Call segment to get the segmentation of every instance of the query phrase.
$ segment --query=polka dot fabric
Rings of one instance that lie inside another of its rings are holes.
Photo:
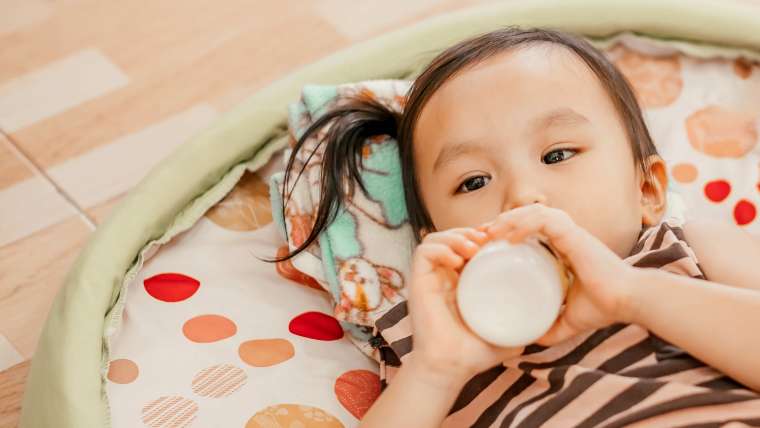
[[[257,260],[254,256],[271,257],[284,245],[272,221],[266,186],[257,174],[247,174],[230,194],[187,232],[177,237],[152,256],[129,286],[121,328],[112,339],[112,350],[106,385],[113,427],[344,427],[355,426],[379,394],[380,386],[376,364],[357,349],[346,337],[340,325],[332,316],[327,293],[311,286],[316,282],[285,264],[277,266]]]
[[[642,106],[649,129],[657,147],[669,167],[668,174],[672,188],[682,196],[686,209],[686,218],[698,217],[733,223],[755,235],[760,235],[760,220],[756,217],[760,200],[760,64],[743,59],[697,59],[682,55],[670,48],[657,47],[649,41],[627,34],[620,37],[619,42],[605,51],[632,84]]]
[[[128,287],[122,325],[111,338],[112,350],[106,378],[113,427],[354,427],[380,393],[376,363],[359,351],[332,316],[330,298],[318,282],[287,262],[274,265],[256,260],[284,251],[285,246],[273,223],[266,183],[270,180],[266,171],[245,174],[234,190],[190,229],[153,254]],[[758,136],[760,128],[760,65],[745,60],[693,59],[627,34],[605,51],[632,84],[640,100],[653,138],[667,163],[671,185],[683,198],[688,214],[732,222],[755,234],[760,233],[757,215],[760,193]],[[272,169],[283,163],[275,157],[267,168]]]

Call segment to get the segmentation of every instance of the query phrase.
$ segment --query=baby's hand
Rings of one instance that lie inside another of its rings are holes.
[[[458,228],[427,234],[414,252],[408,303],[414,335],[414,352],[410,355],[416,368],[425,370],[441,378],[455,378],[464,380],[505,360],[521,354],[524,348],[500,348],[487,343],[472,333],[463,323],[456,304],[456,289],[461,269],[488,239],[486,233],[470,228]]]
[[[510,210],[499,215],[496,220],[477,228],[487,232],[491,239],[505,239],[513,243],[519,243],[528,236],[535,235],[545,238],[574,273],[574,281],[569,288],[564,309],[553,326],[537,343],[546,346],[555,344],[582,332],[607,326],[616,322],[628,322],[628,299],[633,282],[633,272],[635,268],[625,262],[602,242],[582,227],[578,226],[565,211],[536,203]]]

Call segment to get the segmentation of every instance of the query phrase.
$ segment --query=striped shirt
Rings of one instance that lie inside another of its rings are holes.
[[[475,376],[465,384],[444,422],[443,427],[601,427],[610,428],[636,425],[678,427],[760,426],[760,394],[756,393],[636,324],[617,323],[601,329],[582,334],[550,347],[529,344],[523,353]],[[694,253],[685,241],[681,223],[670,217],[655,226],[642,230],[634,247],[625,261],[636,267],[653,267],[696,278],[706,279]],[[412,351],[412,333],[406,302],[400,302],[376,319],[371,342],[374,357],[379,361],[381,382],[384,389]]]

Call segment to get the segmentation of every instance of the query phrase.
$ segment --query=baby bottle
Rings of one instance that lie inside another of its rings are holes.
[[[484,245],[464,267],[461,272],[457,289],[457,304],[461,315],[467,326],[484,340],[497,346],[510,347],[524,346],[533,343],[547,332],[558,316],[572,278],[571,273],[557,257],[548,245],[535,238],[529,238],[520,243],[512,244],[505,240],[495,240]]]

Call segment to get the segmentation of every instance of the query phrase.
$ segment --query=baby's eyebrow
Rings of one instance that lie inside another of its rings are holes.
[[[560,126],[577,126],[592,123],[586,116],[569,107],[560,107],[530,120],[530,129],[533,134],[551,127]],[[490,145],[480,143],[478,140],[467,140],[456,142],[444,144],[435,161],[433,167],[433,172],[439,169],[446,164],[463,155],[477,153],[488,155],[492,155],[494,148]]]
[[[491,145],[483,144],[477,141],[462,141],[458,142],[445,144],[443,148],[439,153],[433,167],[433,172],[450,162],[463,155],[477,153],[489,155],[493,153],[493,148]]]
[[[530,127],[533,133],[537,132],[544,129],[555,126],[576,126],[591,123],[589,119],[572,108],[566,107],[562,107],[550,111],[547,113],[532,119]]]

